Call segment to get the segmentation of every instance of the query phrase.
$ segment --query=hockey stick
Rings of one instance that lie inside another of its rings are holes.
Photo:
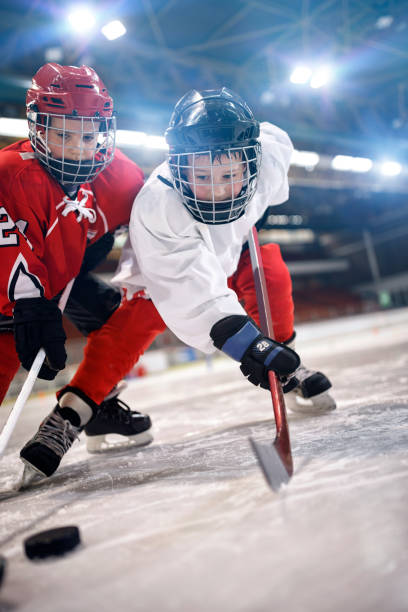
[[[24,383],[12,409],[9,415],[5,425],[0,435],[0,456],[2,455],[14,430],[22,410],[31,392],[45,357],[45,352],[42,347],[38,352],[35,358]],[[58,306],[63,313],[75,279],[74,277],[66,286],[62,294]]]
[[[265,444],[255,441],[251,436],[249,439],[260,466],[268,483],[274,491],[278,491],[281,485],[288,482],[293,473],[293,464],[285,404],[281,385],[274,372],[269,372],[269,380],[276,425],[276,436],[273,444]],[[256,227],[254,225],[249,234],[248,241],[255,286],[261,329],[266,336],[273,338],[273,328],[261,254]]]

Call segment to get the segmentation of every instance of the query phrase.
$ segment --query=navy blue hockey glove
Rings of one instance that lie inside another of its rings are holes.
[[[62,324],[62,314],[56,302],[41,297],[37,298],[23,298],[16,301],[13,314],[14,324],[14,333],[16,348],[21,364],[25,369],[29,370],[40,348],[44,348],[46,357],[38,375],[41,379],[53,380],[59,371],[64,368],[67,356],[65,349],[66,336]]]
[[[288,380],[288,376],[296,370],[300,363],[300,359],[296,352],[282,344],[265,337],[249,316],[237,315],[232,315],[222,319],[213,325],[210,334],[215,346],[236,360],[241,362],[240,369],[252,384],[259,385],[263,388],[269,389],[268,371],[274,371],[285,385],[285,391],[292,389],[298,382],[292,379]],[[293,380],[293,384],[289,383]]]

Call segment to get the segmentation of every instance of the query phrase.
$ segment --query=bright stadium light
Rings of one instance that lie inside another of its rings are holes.
[[[52,62],[61,63],[63,58],[63,50],[60,46],[56,46],[54,47],[50,47],[45,49],[44,53],[44,57],[47,63],[48,62]]]
[[[306,84],[310,79],[312,75],[312,71],[308,66],[298,65],[292,72],[290,77],[290,81],[295,84]]]
[[[70,11],[68,15],[68,21],[72,29],[81,34],[88,32],[94,27],[96,20],[92,10],[85,6],[78,6]]]
[[[375,24],[375,27],[380,30],[385,29],[391,26],[394,21],[394,18],[390,15],[385,15],[378,18]]]
[[[101,31],[105,37],[109,40],[114,40],[122,36],[126,33],[126,29],[120,20],[115,20],[110,22],[101,28]]]
[[[355,172],[360,172],[362,173],[370,171],[372,169],[373,163],[371,159],[367,158],[358,157],[354,157],[353,160],[352,171]]]
[[[116,142],[119,147],[143,147],[167,150],[168,146],[163,136],[151,135],[142,132],[130,130],[117,130],[116,137]]]
[[[350,171],[351,169],[351,163],[352,157],[343,155],[337,155],[331,160],[331,165],[334,170],[345,171]]]
[[[372,169],[373,164],[372,160],[368,158],[357,157],[342,155],[338,155],[333,158],[331,162],[331,166],[334,170],[343,171],[359,172],[362,173],[367,172]]]
[[[399,175],[401,172],[402,168],[401,164],[395,161],[386,161],[381,164],[380,171],[384,176],[388,176],[390,177]]]
[[[0,135],[9,137],[26,138],[28,137],[28,125],[26,119],[20,119],[14,118],[0,117]]]
[[[331,81],[332,77],[332,69],[328,66],[321,66],[314,71],[312,77],[310,81],[310,88],[317,89],[326,85]]]
[[[315,166],[319,163],[320,157],[316,152],[294,150],[292,154],[291,163],[293,165],[306,168],[310,170],[313,170]]]

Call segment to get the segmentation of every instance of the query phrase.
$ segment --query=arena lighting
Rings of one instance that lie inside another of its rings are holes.
[[[274,214],[269,215],[267,220],[268,224],[275,225],[301,225],[303,222],[303,217],[300,215],[286,215],[280,214],[278,215]]]
[[[141,132],[129,130],[117,130],[116,135],[116,144],[121,147],[144,147],[158,149],[167,149],[168,146],[163,136],[151,135]]]
[[[95,17],[91,9],[85,6],[77,6],[76,8],[72,8],[68,15],[68,21],[70,25],[73,30],[80,34],[89,32],[94,26],[96,21]]]
[[[317,89],[326,85],[331,81],[332,77],[332,69],[328,66],[322,66],[318,68],[313,72],[309,85],[312,89]]]
[[[319,155],[315,152],[294,150],[292,156],[291,161],[291,165],[307,168],[312,170],[318,164],[320,159]]]
[[[394,21],[394,20],[393,16],[389,15],[385,15],[378,18],[375,24],[375,27],[380,30],[385,29],[391,26]]]
[[[163,136],[153,135],[138,131],[118,129],[116,133],[116,144],[120,147],[126,148],[139,147],[166,150],[168,147]],[[9,118],[0,116],[0,136],[16,138],[28,138],[28,125],[26,119]],[[368,165],[372,166],[373,162],[367,158],[359,158],[348,156],[336,156],[331,163],[333,168],[334,159],[341,160],[336,162],[336,164],[345,166],[347,161],[347,168],[343,167],[342,168],[336,167],[335,170],[344,169],[350,169],[355,172],[369,171]],[[320,162],[320,156],[315,152],[294,150],[291,161],[291,165],[303,167],[312,170]],[[402,171],[402,166],[398,162],[392,161],[387,161],[382,163],[381,168],[381,172],[388,176],[395,176]],[[350,162],[346,160],[352,160],[352,168]],[[355,169],[359,167],[364,169]]]
[[[291,72],[290,81],[295,84],[305,85],[308,84],[313,89],[318,89],[328,84],[332,79],[333,75],[333,71],[331,67],[327,65],[318,66],[314,68],[304,65],[299,65]]]
[[[389,176],[390,177],[399,175],[401,172],[402,168],[401,164],[395,161],[386,161],[381,163],[380,170],[381,174],[385,176]]]
[[[101,31],[105,37],[109,40],[114,40],[122,36],[126,33],[126,29],[120,20],[115,20],[110,22],[101,28]]]
[[[52,62],[61,63],[61,62],[63,58],[63,49],[60,47],[50,47],[45,50],[44,55],[46,62]]]
[[[357,157],[342,155],[338,155],[333,158],[331,162],[331,166],[334,170],[343,171],[360,172],[362,173],[370,171],[373,165],[372,159],[367,158]]]
[[[309,67],[305,66],[299,65],[292,72],[290,77],[290,81],[295,84],[307,84],[310,79],[312,75],[312,71]]]
[[[23,119],[0,117],[0,135],[4,136],[20,138],[28,138],[28,127],[27,120]]]

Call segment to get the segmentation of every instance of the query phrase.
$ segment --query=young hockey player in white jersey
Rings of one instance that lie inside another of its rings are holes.
[[[276,341],[265,337],[258,328],[259,320],[253,276],[246,241],[250,228],[267,217],[269,206],[284,202],[288,196],[287,173],[293,148],[287,133],[268,123],[259,125],[244,100],[226,88],[199,92],[194,90],[185,95],[176,106],[165,136],[170,147],[168,160],[156,169],[135,199],[130,222],[130,237],[123,251],[115,282],[126,291],[121,305],[100,329],[89,335],[84,359],[71,383],[56,395],[74,398],[76,411],[87,412],[87,406],[98,405],[127,373],[143,352],[167,325],[182,341],[208,353],[218,348],[241,363],[241,370],[251,383],[269,389],[268,370],[274,370],[284,383],[284,390],[309,400],[309,408],[316,412],[335,407],[327,391],[332,386],[324,374],[306,369],[290,346],[294,341],[292,287],[289,273],[276,244],[261,246]],[[53,471],[73,442],[66,439],[53,458]],[[45,453],[49,455],[48,433],[41,425],[38,434]],[[90,422],[85,428],[89,442],[98,443]]]
[[[199,92],[192,89],[176,105],[166,135],[169,151],[169,159],[154,171],[136,199],[132,212],[129,230],[130,240],[125,248],[115,281],[125,288],[129,296],[145,287],[166,324],[182,341],[207,353],[220,349],[241,363],[241,369],[250,382],[268,388],[268,369],[284,376],[294,372],[298,382],[295,392],[304,398],[316,398],[308,403],[316,412],[335,406],[327,391],[332,385],[324,374],[307,370],[288,347],[294,340],[291,279],[276,244],[261,247],[277,343],[264,337],[257,326],[259,320],[254,284],[246,242],[249,230],[267,216],[269,207],[284,202],[288,197],[287,173],[293,149],[289,136],[276,126],[265,122],[259,125],[246,103],[232,91],[224,88]],[[283,389],[289,391],[295,383],[294,378]]]

